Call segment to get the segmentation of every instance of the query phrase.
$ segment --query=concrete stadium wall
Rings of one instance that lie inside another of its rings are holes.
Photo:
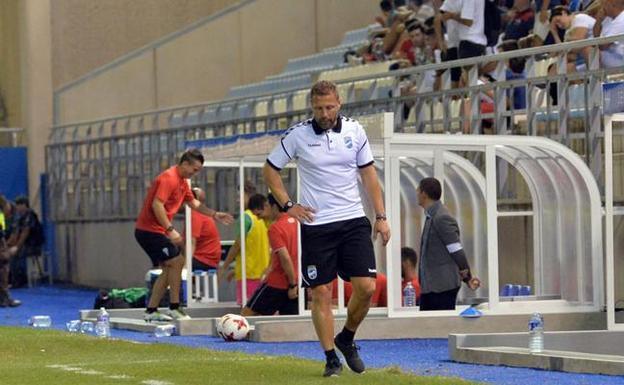
[[[102,66],[125,54],[148,44],[157,39],[180,29],[240,1],[240,0],[111,0],[104,1],[64,0],[54,0],[51,4],[51,15],[53,79],[54,89],[76,79],[94,69]]]
[[[61,124],[172,106],[222,99],[232,86],[258,81],[269,75],[279,73],[285,66],[288,59],[311,54],[340,43],[345,32],[371,24],[378,11],[378,0],[351,0],[347,1],[317,0],[298,1],[278,0],[255,0],[204,24],[200,23],[189,30],[175,34],[128,56],[127,60],[120,59],[120,64],[93,72],[82,78],[56,89],[56,122]]]

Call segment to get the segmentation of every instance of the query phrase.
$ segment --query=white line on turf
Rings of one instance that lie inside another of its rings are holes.
[[[51,365],[46,365],[47,368],[56,369],[69,372],[86,375],[93,375],[102,376],[106,378],[112,379],[125,380],[133,379],[133,377],[128,375],[122,374],[115,374],[109,375],[103,372],[95,370],[82,368],[76,365],[53,364]],[[152,379],[140,381],[141,384],[146,385],[176,385],[171,382]],[[160,361],[161,360],[144,360],[148,362]]]

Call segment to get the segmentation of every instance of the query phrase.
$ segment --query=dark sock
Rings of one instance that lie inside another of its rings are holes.
[[[326,359],[327,362],[338,360],[338,357],[336,353],[335,349],[330,349],[332,350],[325,351]]]
[[[157,311],[157,308],[155,307],[147,307],[146,313],[147,312],[149,314],[153,313]]]
[[[179,303],[170,303],[169,309],[172,310],[180,309],[179,308]]]
[[[338,334],[338,339],[339,337],[340,341],[345,343],[350,344],[353,342],[354,338],[355,332],[354,332],[350,330],[343,326],[343,330]]]

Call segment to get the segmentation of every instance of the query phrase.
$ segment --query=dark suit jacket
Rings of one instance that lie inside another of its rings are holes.
[[[461,279],[458,271],[469,268],[464,251],[450,253],[447,246],[460,244],[460,231],[456,220],[449,213],[447,208],[438,201],[428,210],[430,217],[424,227],[421,242],[421,254],[419,260],[419,278],[421,286],[421,293],[425,294],[433,292],[438,293],[461,287]]]

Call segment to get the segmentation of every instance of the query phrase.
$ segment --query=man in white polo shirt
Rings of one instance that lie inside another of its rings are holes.
[[[616,36],[614,35],[624,34],[624,0],[604,0],[602,4],[605,17],[602,23],[601,37]],[[603,67],[610,68],[621,66],[624,62],[624,43],[620,41],[601,46],[601,63]]]
[[[371,225],[364,213],[358,186],[358,174],[377,214],[373,234],[381,233],[384,246],[389,240],[390,230],[386,220],[384,205],[371,150],[365,131],[357,121],[339,115],[341,103],[335,84],[327,81],[319,81],[311,88],[313,119],[302,122],[290,128],[269,156],[263,170],[265,179],[274,196],[287,211],[288,215],[301,222],[301,242],[302,246],[301,269],[303,286],[311,289],[313,323],[326,357],[325,376],[336,376],[342,371],[342,364],[335,351],[334,346],[342,352],[349,367],[356,373],[361,373],[366,369],[358,354],[358,348],[353,341],[355,332],[369,310],[370,299],[375,290],[376,265],[371,235]],[[353,284],[353,294],[349,302],[347,319],[343,330],[334,338],[334,322],[331,308],[332,298],[331,283],[337,275]],[[280,170],[292,160],[296,161],[301,183],[301,204],[294,203],[288,195],[280,175]]]

